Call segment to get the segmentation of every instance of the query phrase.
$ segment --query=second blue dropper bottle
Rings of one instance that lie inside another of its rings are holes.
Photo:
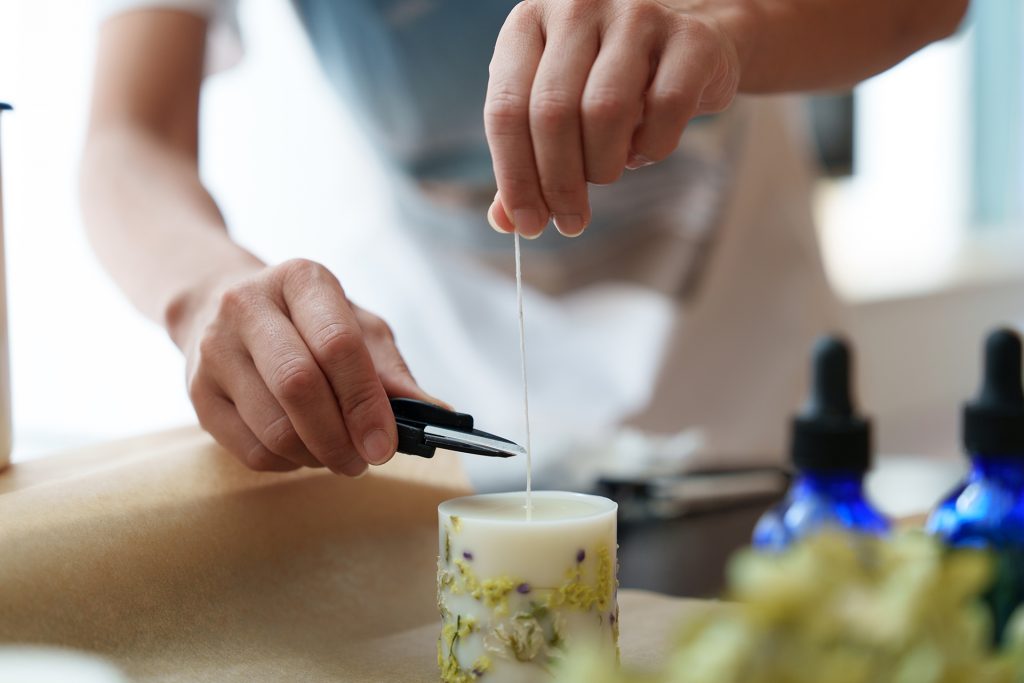
[[[994,582],[989,596],[998,635],[1006,625],[1014,610],[1024,602],[1024,382],[1022,378],[1022,358],[1024,343],[1015,331],[1005,328],[995,330],[987,337],[984,355],[984,374],[981,388],[977,396],[963,406],[962,427],[963,444],[972,464],[967,478],[939,504],[928,520],[927,529],[950,546],[984,548],[991,551],[996,562]]]
[[[768,550],[781,550],[802,538],[827,528],[836,528],[873,535],[886,534],[889,529],[889,521],[869,503],[864,494],[864,479],[871,466],[871,422],[856,413],[851,393],[851,354],[847,342],[835,336],[825,336],[816,343],[813,353],[813,377],[810,397],[802,410],[793,420],[791,428],[791,459],[797,475],[784,501],[764,514],[755,527],[753,541],[755,547]]]

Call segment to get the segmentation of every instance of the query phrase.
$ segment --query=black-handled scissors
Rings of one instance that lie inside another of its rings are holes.
[[[523,447],[507,439],[474,429],[474,420],[471,415],[451,411],[436,405],[408,398],[392,398],[390,403],[395,416],[399,439],[398,452],[429,458],[433,457],[436,448],[440,448],[491,457],[508,457],[526,454]]]

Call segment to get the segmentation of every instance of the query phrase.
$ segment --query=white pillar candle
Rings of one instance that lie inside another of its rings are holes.
[[[438,646],[438,662],[443,683],[535,683],[545,680],[567,651],[585,643],[608,655],[609,665],[617,663],[618,610],[616,600],[617,582],[616,503],[606,498],[569,492],[545,491],[532,493],[532,513],[527,520],[525,492],[476,495],[446,501],[439,506],[438,604],[443,624]]]

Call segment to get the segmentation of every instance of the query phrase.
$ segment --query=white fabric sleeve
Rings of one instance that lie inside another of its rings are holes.
[[[227,4],[224,0],[97,0],[98,15],[102,19],[126,11],[136,9],[156,8],[165,9],[175,9],[190,12],[206,18],[213,19],[223,12],[223,6]]]
[[[209,74],[224,70],[236,64],[242,56],[242,44],[238,23],[237,10],[238,0],[95,0],[98,22],[123,12],[142,9],[173,9],[191,13],[208,20],[207,54],[205,72]]]

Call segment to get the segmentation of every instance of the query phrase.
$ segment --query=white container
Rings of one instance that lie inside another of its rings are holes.
[[[115,666],[95,655],[61,648],[23,645],[19,646],[3,645],[0,649],[0,682],[7,683],[128,683],[126,679]]]
[[[9,357],[9,342],[7,322],[7,309],[4,238],[2,164],[0,162],[0,471],[9,465],[12,445],[11,391]],[[12,109],[9,105],[0,102],[0,115],[4,111]]]
[[[438,645],[438,662],[444,683],[460,683],[479,680],[483,683],[537,683],[547,680],[567,651],[583,646],[605,653],[610,667],[618,661],[617,554],[616,526],[617,504],[604,497],[564,492],[533,492],[533,512],[527,520],[524,492],[475,495],[446,501],[439,506],[438,602],[443,628]]]

